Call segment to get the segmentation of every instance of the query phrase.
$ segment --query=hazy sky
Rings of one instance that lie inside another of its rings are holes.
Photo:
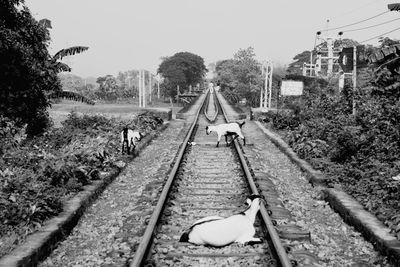
[[[163,56],[171,56],[175,53],[186,51],[196,54],[204,58],[206,65],[219,60],[232,58],[235,52],[242,48],[253,47],[258,60],[271,59],[278,64],[289,64],[295,55],[303,51],[313,49],[316,31],[327,28],[327,19],[330,19],[329,29],[357,22],[371,17],[387,10],[387,4],[394,1],[379,0],[225,0],[24,0],[36,19],[48,18],[52,21],[50,53],[54,53],[63,48],[78,45],[89,46],[89,50],[81,54],[71,57],[69,63],[72,68],[72,73],[85,77],[90,76],[98,77],[108,74],[116,75],[119,71],[144,68],[155,72]],[[388,24],[360,31],[345,33],[342,38],[353,38],[359,42],[400,27],[400,19]],[[377,24],[400,17],[400,12],[389,12],[374,19],[346,28],[350,30]],[[400,30],[386,35],[392,38],[400,39]],[[337,36],[338,30],[331,32],[332,36]],[[377,44],[377,39],[367,42]]]

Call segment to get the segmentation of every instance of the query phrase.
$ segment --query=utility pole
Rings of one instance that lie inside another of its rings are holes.
[[[143,70],[139,70],[138,88],[139,94],[139,107],[143,107],[144,106],[143,99]]]
[[[263,106],[264,91],[262,87],[260,93],[260,108],[264,107]],[[265,74],[264,62],[261,66],[261,74],[263,78]]]
[[[139,79],[138,83],[139,97],[139,107],[146,107],[146,95],[145,78],[145,69],[144,71],[143,69],[139,71]]]
[[[327,37],[324,39],[320,37],[321,33],[322,32],[317,32],[317,38],[322,40],[326,42],[326,48],[320,48],[318,52],[317,61],[315,68],[321,70],[322,60],[326,61],[327,69],[327,75],[328,77],[333,75],[333,69],[335,62],[333,62],[339,58],[340,49],[335,49],[334,47],[334,43],[337,39],[332,37]],[[324,56],[321,54],[325,54]]]
[[[313,52],[311,49],[310,54],[310,63],[308,64],[304,62],[303,65],[303,76],[307,76],[311,77],[316,76],[317,72],[316,73],[316,68],[317,64],[313,64]],[[309,75],[307,75],[307,72],[309,72]],[[314,76],[313,73],[313,69],[314,71]]]
[[[151,85],[152,81],[151,73],[150,71],[148,72],[149,78],[149,101],[151,104],[152,100],[152,83]]]
[[[352,79],[353,83],[353,93],[352,110],[352,114],[355,115],[356,115],[356,104],[354,98],[354,94],[356,90],[357,80],[357,46],[354,45],[353,48],[353,75]]]
[[[146,107],[146,94],[145,79],[145,70],[143,70],[142,73],[143,77],[142,78],[142,91],[143,101],[142,99],[143,103],[143,107]]]
[[[262,71],[263,77],[265,74],[265,78],[264,89],[261,90],[260,101],[260,108],[263,109],[269,109],[271,108],[272,94],[272,81],[273,65],[272,61],[266,61],[262,66]]]

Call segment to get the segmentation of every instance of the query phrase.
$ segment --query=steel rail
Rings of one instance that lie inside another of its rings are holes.
[[[260,209],[260,213],[263,220],[270,236],[281,265],[283,267],[291,267],[292,264],[289,258],[277,232],[269,215],[264,203],[261,203]],[[251,173],[248,167],[242,151],[237,140],[234,140],[235,147],[240,159],[241,164],[248,182],[253,194],[259,194],[258,189],[254,181]],[[221,104],[220,106],[223,114],[227,122],[230,122],[224,108]],[[217,93],[216,92],[216,97],[219,101]]]
[[[214,94],[209,91],[208,93],[208,97],[210,98],[213,97],[213,104],[215,109],[215,113],[211,116],[209,116],[209,114],[207,112],[209,104],[209,98],[208,100],[205,107],[204,112],[204,114],[207,120],[211,123],[215,122],[216,119],[218,115],[218,107],[215,94]]]
[[[161,193],[160,197],[152,214],[149,221],[144,234],[141,240],[133,258],[129,266],[132,267],[137,267],[141,266],[145,256],[150,244],[155,228],[164,208],[168,194],[175,177],[183,156],[189,140],[197,123],[200,112],[202,108],[207,97],[205,97],[200,107],[197,111],[190,129],[186,135],[178,154],[176,161],[169,175],[165,185]]]

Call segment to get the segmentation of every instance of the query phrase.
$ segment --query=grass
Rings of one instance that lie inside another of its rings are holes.
[[[102,115],[108,117],[113,117],[124,120],[128,120],[131,119],[133,114],[137,114],[142,110],[137,103],[130,104],[126,103],[114,103],[110,104],[100,103],[94,105],[90,105],[83,103],[67,100],[62,100],[61,102],[56,104],[52,104],[52,107],[48,109],[50,115],[53,120],[55,127],[61,127],[61,122],[65,120],[72,110],[80,114],[89,114],[93,115],[95,114]],[[152,101],[154,102],[146,107],[151,108],[171,108],[174,116],[183,106],[174,104],[173,108],[169,103],[167,103],[160,101]]]

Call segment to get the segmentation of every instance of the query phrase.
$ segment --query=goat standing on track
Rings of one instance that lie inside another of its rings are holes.
[[[131,150],[132,152],[135,150],[137,142],[139,142],[143,136],[139,131],[133,131],[133,130],[126,127],[122,130],[121,134],[122,152],[123,154],[124,152],[125,145],[127,148],[127,154],[129,155]]]
[[[216,132],[218,136],[216,148],[217,146],[218,148],[220,140],[223,134],[225,136],[225,140],[228,147],[227,136],[229,135],[233,135],[234,137],[231,142],[232,143],[238,136],[242,138],[243,140],[243,145],[245,145],[246,144],[245,139],[241,131],[242,126],[245,124],[245,120],[241,123],[235,122],[216,125],[210,125],[206,127],[206,134],[208,135],[212,132]]]
[[[199,245],[208,245],[217,247],[221,247],[236,242],[242,244],[249,244],[262,243],[263,241],[259,238],[254,237],[255,232],[254,223],[256,215],[260,208],[260,202],[263,198],[262,196],[253,194],[247,198],[248,209],[238,214],[225,218],[217,216],[210,216],[199,220],[194,223],[187,232],[183,233],[180,239],[180,242],[188,242]]]

